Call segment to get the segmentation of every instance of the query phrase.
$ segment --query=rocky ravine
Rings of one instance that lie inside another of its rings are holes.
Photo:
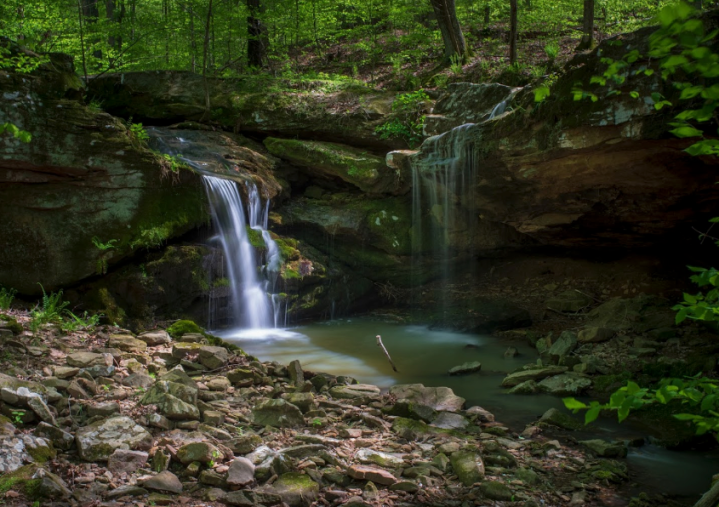
[[[497,505],[498,501],[521,505],[591,505],[613,498],[617,484],[627,477],[626,465],[612,459],[600,459],[542,435],[551,424],[567,424],[561,414],[553,410],[518,436],[496,420],[479,406],[469,407],[448,388],[429,388],[418,384],[394,386],[385,394],[377,386],[358,384],[353,379],[303,371],[297,360],[287,365],[263,363],[192,328],[175,325],[167,332],[159,329],[136,336],[122,329],[104,327],[66,335],[48,327],[33,335],[21,326],[29,319],[23,314],[2,317],[3,371],[0,380],[2,423],[0,430],[0,488],[8,505],[27,505],[35,501],[49,505],[164,505],[178,502],[184,505],[353,505]]]

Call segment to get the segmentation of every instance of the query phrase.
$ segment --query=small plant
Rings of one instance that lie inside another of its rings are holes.
[[[0,123],[0,135],[6,132],[15,137],[19,139],[21,142],[28,143],[31,141],[32,137],[31,133],[20,129],[15,125],[11,123],[8,122],[4,123]]]
[[[462,58],[460,55],[453,55],[450,59],[450,69],[453,74],[457,76],[461,75],[463,71],[463,67]]]
[[[559,54],[560,48],[556,41],[551,41],[544,46],[544,50],[550,62],[553,62]]]
[[[62,300],[63,291],[59,289],[58,293],[52,292],[48,295],[42,285],[38,283],[41,287],[43,294],[41,302],[31,312],[31,322],[30,326],[33,331],[37,331],[40,326],[49,323],[58,323],[62,322],[62,315],[69,304],[69,302]]]
[[[317,417],[311,421],[311,425],[316,428],[321,427],[323,423],[321,419]]]
[[[429,97],[424,90],[416,91],[398,95],[392,105],[392,109],[394,113],[394,118],[384,124],[377,127],[374,131],[379,135],[381,139],[386,139],[398,137],[404,138],[411,147],[418,145],[423,137],[423,129],[425,121],[425,116],[423,113],[426,101],[429,101]]]
[[[5,310],[9,309],[14,299],[17,292],[15,289],[8,289],[0,286],[0,309]]]
[[[13,422],[16,424],[22,424],[23,422],[22,417],[24,414],[24,412],[18,411],[12,411],[11,413]]]
[[[96,99],[94,99],[88,104],[88,108],[92,111],[97,113],[103,111],[102,104],[102,102]]]
[[[82,316],[79,316],[70,311],[65,312],[69,319],[64,321],[61,325],[62,330],[68,333],[74,332],[78,330],[90,328],[98,325],[101,318],[102,318],[103,314],[88,315],[88,312],[84,312]]]
[[[150,136],[149,136],[144,128],[142,123],[131,123],[130,128],[131,133],[138,141],[143,142],[149,140]]]
[[[154,373],[149,373],[149,375],[152,379],[156,379],[156,374]]]
[[[97,274],[106,274],[108,265],[106,257],[106,252],[115,248],[115,244],[119,240],[113,239],[109,240],[108,242],[104,243],[95,235],[92,239],[93,245],[101,251],[101,255],[97,261],[96,268]]]

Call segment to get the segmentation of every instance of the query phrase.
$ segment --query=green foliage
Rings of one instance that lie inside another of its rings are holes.
[[[8,122],[0,124],[0,135],[7,133],[19,139],[21,142],[28,143],[32,140],[32,135],[28,132],[20,129],[15,125],[11,123]]]
[[[410,147],[418,146],[423,138],[423,130],[425,119],[424,110],[429,99],[429,97],[423,89],[418,91],[401,94],[397,96],[392,105],[392,109],[394,114],[392,119],[376,128],[375,132],[379,134],[381,139],[400,138],[404,139]]]
[[[625,386],[613,393],[608,403],[602,404],[596,401],[591,401],[588,405],[573,398],[562,399],[566,407],[575,413],[586,409],[585,420],[586,425],[592,422],[598,417],[601,410],[610,410],[617,411],[619,422],[625,420],[632,410],[636,410],[651,404],[659,403],[670,406],[676,411],[689,409],[690,413],[682,411],[673,415],[678,420],[691,422],[696,426],[698,436],[711,431],[719,440],[719,382],[714,379],[696,376],[682,379],[670,378],[662,380],[657,388],[653,389],[643,388],[631,381]]]
[[[95,247],[101,251],[101,255],[97,261],[96,268],[97,274],[106,274],[108,265],[107,263],[107,259],[105,258],[106,252],[115,248],[117,241],[116,239],[112,239],[105,243],[104,243],[96,236],[92,238],[92,242]]]
[[[180,169],[189,167],[182,159],[180,156],[176,155],[175,156],[168,154],[161,154],[160,156],[163,162],[163,166],[167,168],[171,172],[175,174],[179,173]]]
[[[713,268],[709,269],[689,266],[689,270],[696,273],[689,278],[701,288],[711,287],[706,293],[699,293],[695,295],[684,293],[683,300],[672,308],[677,311],[676,320],[677,325],[687,319],[707,321],[714,322],[719,321],[719,272]],[[719,219],[714,218],[712,222],[719,222]]]
[[[545,45],[544,48],[545,53],[550,61],[555,60],[559,54],[560,50],[559,44],[555,41],[551,41]]]
[[[144,142],[149,140],[149,136],[144,128],[142,123],[131,123],[129,130],[133,137],[140,142]]]
[[[42,325],[50,323],[61,323],[63,314],[67,306],[69,306],[69,302],[63,300],[63,291],[61,290],[47,294],[43,286],[39,284],[42,288],[43,296],[39,304],[32,310],[30,315],[32,319],[30,326],[33,331],[37,331]]]
[[[66,314],[68,318],[62,322],[61,329],[66,332],[69,333],[94,327],[98,325],[104,314],[98,313],[99,314],[88,315],[88,312],[84,312],[82,316],[75,315],[72,311],[67,311]]]
[[[10,288],[10,289],[4,287],[0,287],[0,310],[8,310],[10,307],[17,293],[15,289]]]
[[[456,76],[461,75],[463,70],[463,60],[462,56],[456,54],[451,56],[450,61],[450,69],[452,73]]]

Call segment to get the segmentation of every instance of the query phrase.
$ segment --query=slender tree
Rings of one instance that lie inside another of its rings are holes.
[[[269,43],[267,30],[261,18],[265,11],[264,3],[260,0],[247,0],[247,6],[249,10],[249,16],[247,17],[248,29],[248,66],[256,68],[262,68],[265,64],[267,60],[267,51]]]
[[[587,49],[591,49],[593,45],[594,19],[595,5],[595,0],[584,0],[583,7],[583,34],[578,49],[582,50]]]
[[[515,65],[517,61],[517,0],[510,0],[510,23],[509,46],[509,53],[510,65]]]
[[[430,0],[443,38],[445,49],[444,58],[445,62],[449,62],[453,58],[458,58],[465,63],[469,53],[456,13],[455,0]]]

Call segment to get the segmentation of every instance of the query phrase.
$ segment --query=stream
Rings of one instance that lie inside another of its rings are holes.
[[[421,383],[427,386],[448,386],[467,400],[467,406],[479,405],[494,413],[499,421],[519,431],[527,424],[535,420],[551,407],[563,408],[561,399],[547,395],[512,396],[499,386],[505,374],[537,359],[536,351],[524,343],[512,344],[520,352],[516,358],[503,357],[508,345],[495,337],[429,329],[424,326],[392,324],[357,318],[310,324],[290,329],[266,329],[222,330],[214,333],[262,360],[276,361],[285,364],[298,358],[305,370],[355,377],[359,382],[372,384],[385,388],[398,383]],[[630,448],[627,460],[632,472],[632,481],[637,483],[637,490],[659,491],[677,496],[697,496],[708,489],[713,474],[719,472],[719,452],[673,451],[647,443],[643,447]],[[636,437],[638,433],[630,427],[605,418],[598,421],[586,431],[576,432],[577,439]],[[480,361],[483,369],[478,373],[460,376],[448,376],[449,368],[468,361]],[[400,372],[394,372],[374,339],[378,333]]]

